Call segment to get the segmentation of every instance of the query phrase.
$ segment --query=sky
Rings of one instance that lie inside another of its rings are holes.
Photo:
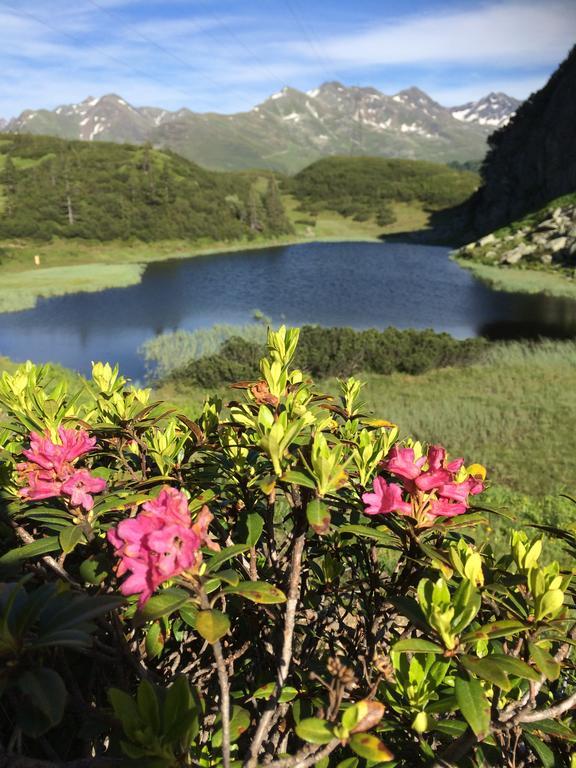
[[[567,0],[234,0],[0,0],[0,117],[9,118],[28,108],[51,108],[107,93],[117,93],[132,104],[231,113],[249,109],[286,85],[307,91],[326,81],[337,80],[346,85],[373,86],[390,95],[415,84],[445,106],[456,106],[498,90],[522,99],[542,86],[576,41],[576,1]]]

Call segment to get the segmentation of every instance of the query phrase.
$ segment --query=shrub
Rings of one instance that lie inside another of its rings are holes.
[[[97,363],[85,388],[70,390],[46,368],[28,365],[0,379],[0,402],[9,416],[0,433],[4,580],[0,594],[0,652],[3,657],[0,721],[1,742],[9,747],[4,763],[55,765],[143,764],[153,766],[347,766],[511,766],[519,754],[524,765],[571,766],[576,696],[572,654],[576,632],[571,575],[554,562],[541,566],[544,529],[576,554],[575,533],[546,526],[533,537],[514,529],[506,555],[498,558],[487,543],[477,547],[471,534],[484,521],[478,501],[485,486],[485,468],[449,457],[442,446],[398,441],[398,427],[363,414],[360,383],[350,377],[333,396],[320,393],[292,366],[299,333],[282,328],[268,334],[268,354],[260,363],[260,379],[243,383],[244,395],[224,412],[219,402],[208,399],[197,423],[149,401],[149,391],[129,388],[116,369]]]

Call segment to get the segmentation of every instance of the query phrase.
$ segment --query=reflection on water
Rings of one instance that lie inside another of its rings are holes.
[[[316,323],[327,326],[425,328],[448,332],[457,337],[484,335],[494,338],[576,337],[576,302],[563,298],[496,292],[448,259],[448,250],[442,247],[388,243],[324,243],[288,246],[149,264],[138,286],[41,300],[34,310],[0,315],[0,352],[15,359],[52,360],[87,373],[92,359],[119,362],[124,373],[136,378],[143,376],[143,363],[136,350],[145,339],[157,334],[182,328],[191,329],[210,326],[217,322],[244,323],[256,307],[274,320],[294,325]]]

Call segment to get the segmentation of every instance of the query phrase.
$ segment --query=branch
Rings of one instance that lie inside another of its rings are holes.
[[[222,724],[222,751],[224,768],[229,768],[230,764],[230,688],[228,675],[220,641],[218,640],[211,644],[215,658],[219,682],[221,699],[220,705]],[[199,591],[202,610],[210,610],[210,604],[207,596],[202,586]]]
[[[56,560],[49,555],[44,555],[40,558],[44,563],[44,564],[58,575],[69,583],[74,586],[80,586]],[[17,536],[23,544],[30,544],[36,541],[24,528],[12,522],[11,524]]]
[[[325,746],[319,750],[314,746],[309,746],[305,747],[294,756],[283,758],[266,764],[265,768],[307,768],[314,765],[319,761],[331,754],[341,743],[339,739],[334,739]]]
[[[519,713],[513,720],[513,724],[538,722],[544,720],[557,718],[569,710],[576,707],[576,692],[567,698],[548,708],[540,710],[536,710],[529,712]]]
[[[280,697],[281,693],[289,672],[292,656],[293,640],[295,625],[296,610],[300,595],[300,582],[302,563],[302,558],[305,541],[305,533],[301,533],[295,540],[291,558],[290,579],[285,614],[282,651],[279,665],[277,671],[277,676],[275,690],[260,720],[251,744],[248,757],[244,764],[245,768],[255,768],[260,749],[269,729],[272,716]]]

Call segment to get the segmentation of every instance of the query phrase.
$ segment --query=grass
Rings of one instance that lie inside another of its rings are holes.
[[[115,287],[125,287],[139,282],[143,267],[138,264],[85,264],[62,267],[53,267],[3,274],[0,292],[0,312],[9,312],[32,308],[36,303],[38,297],[46,297],[81,292],[92,292]]]
[[[498,290],[509,292],[518,292],[535,294],[542,293],[546,295],[576,299],[576,281],[563,273],[532,269],[523,269],[511,267],[499,267],[472,261],[468,259],[456,258],[457,262],[460,266],[470,270],[477,278]]]

